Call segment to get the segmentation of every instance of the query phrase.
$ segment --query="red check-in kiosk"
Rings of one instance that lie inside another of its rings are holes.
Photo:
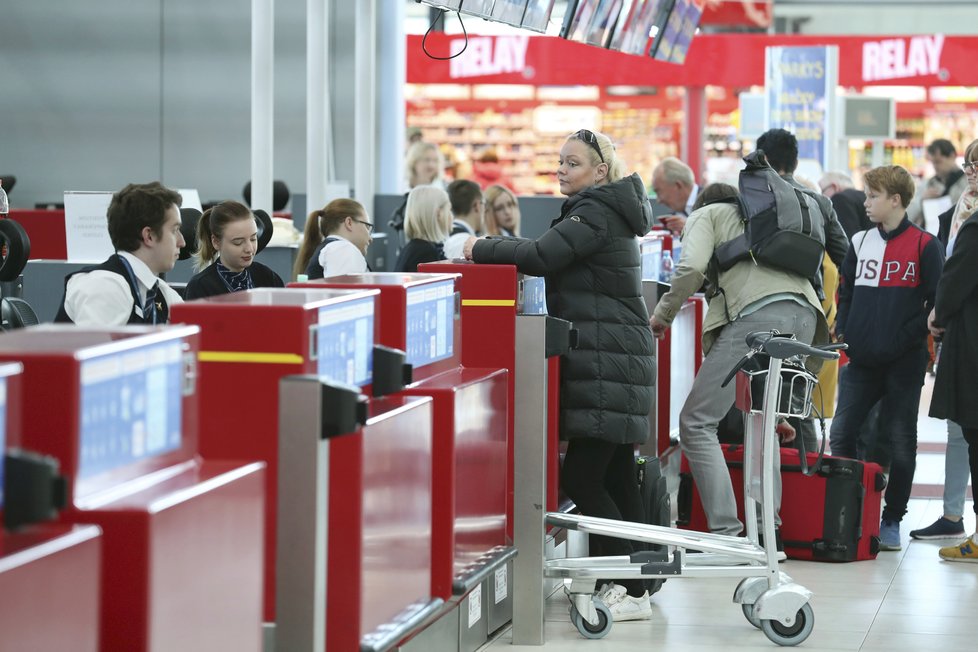
[[[503,595],[506,578],[506,564],[516,552],[507,542],[505,531],[506,501],[506,449],[508,410],[508,382],[506,369],[461,366],[457,285],[458,275],[378,273],[333,277],[289,286],[301,287],[368,288],[380,290],[382,317],[379,336],[381,344],[403,350],[413,368],[413,382],[400,394],[411,396],[431,396],[434,400],[432,595],[448,602],[452,608],[446,617],[460,619],[453,635],[447,626],[445,642],[421,637],[412,645],[448,649],[447,637],[455,635],[460,649],[474,649],[485,642],[489,632],[488,603]]]
[[[175,305],[171,309],[171,322],[198,325],[201,329],[199,359],[200,373],[199,394],[204,405],[221,404],[241,404],[244,416],[235,428],[228,428],[225,415],[215,411],[202,411],[201,416],[200,452],[206,457],[252,459],[266,462],[266,509],[264,622],[275,622],[275,577],[278,468],[278,383],[283,376],[295,374],[321,374],[338,381],[361,385],[368,381],[376,318],[373,292],[307,292],[268,288],[243,291]],[[344,348],[353,343],[355,338],[363,343],[360,357],[340,360],[328,354],[330,348]],[[339,363],[343,368],[326,368]]]
[[[97,526],[44,523],[28,523],[6,531],[0,527],[0,650],[76,650],[80,652],[95,652],[98,648],[99,601],[101,551],[101,532]],[[2,364],[0,368],[0,455],[6,450],[7,435],[11,428],[20,429],[21,415],[17,385],[22,368],[21,364]],[[0,514],[5,514],[5,501],[14,509],[19,501],[35,501],[37,496],[21,494],[33,493],[31,485],[7,478],[12,495],[3,493],[5,464],[0,459]]]
[[[66,524],[95,524],[102,528],[100,647],[101,651],[214,650],[260,650],[264,464],[202,460],[197,455],[196,355],[199,331],[196,327],[132,327],[99,330],[53,325],[10,332],[0,338],[0,361],[20,361],[23,365],[21,429],[10,432],[10,444],[58,458],[68,481],[70,500],[60,518]],[[208,406],[227,415],[229,428],[242,416],[240,405]]]
[[[364,640],[384,640],[395,631],[405,636],[442,604],[431,599],[431,450],[432,428],[431,401],[402,397],[374,397],[361,405],[368,413],[358,421],[347,421],[344,427],[330,426],[332,434],[345,436],[329,442],[329,464],[316,467],[318,438],[303,438],[303,433],[322,433],[320,422],[331,422],[343,411],[321,396],[321,382],[342,383],[354,393],[375,394],[386,375],[382,366],[392,358],[374,346],[380,318],[377,289],[279,289],[263,288],[174,305],[172,319],[202,327],[200,395],[205,402],[234,400],[233,387],[247,386],[251,400],[261,397],[261,409],[250,410],[248,422],[230,433],[214,415],[202,414],[201,450],[224,455],[240,449],[269,464],[266,622],[274,618],[274,645],[281,650],[356,650]],[[299,403],[279,398],[279,386],[286,377],[299,379]],[[395,371],[399,377],[404,373],[399,363]],[[330,472],[328,483],[320,474]]]

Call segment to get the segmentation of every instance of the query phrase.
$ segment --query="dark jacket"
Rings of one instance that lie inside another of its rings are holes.
[[[841,268],[849,247],[849,238],[840,223],[831,201],[826,197],[797,182],[790,173],[783,177],[794,187],[807,192],[814,198],[822,213],[823,217],[825,240],[825,249],[829,257],[836,266]]]
[[[429,262],[434,262],[445,259],[443,244],[417,239],[412,239],[401,249],[393,271],[403,273],[415,273],[419,264]]]
[[[910,351],[925,347],[928,333],[926,321],[935,299],[935,295],[943,264],[943,249],[936,237],[913,224],[904,216],[902,223],[889,234],[878,227],[856,234],[840,271],[839,301],[836,331],[849,346],[847,354],[854,362],[865,365],[888,364]]]
[[[642,443],[649,437],[649,421],[656,370],[646,305],[642,296],[640,256],[637,236],[648,233],[653,219],[643,183],[636,173],[618,182],[590,188],[567,199],[552,227],[537,240],[495,237],[477,241],[472,258],[479,263],[515,264],[522,273],[546,277],[548,314],[571,321],[579,333],[578,346],[561,359],[561,438],[566,439],[590,437],[617,443]]]
[[[946,249],[950,236],[950,230],[955,209],[953,205],[952,207],[938,216],[939,225],[938,234],[938,238],[945,247]]]
[[[185,299],[189,300],[230,293],[229,289],[217,271],[216,261],[196,275],[186,284]],[[283,281],[279,275],[263,264],[254,261],[248,268],[251,274],[253,287],[257,288],[264,287],[273,287],[280,288],[284,287]]]
[[[974,262],[978,257],[978,213],[966,220],[957,232],[954,248],[946,263],[937,289],[935,323],[946,329],[942,338],[941,355],[930,408],[930,416],[953,421],[966,428],[978,428],[978,402],[975,398],[975,389],[978,385],[978,276]]]
[[[858,232],[872,228],[874,224],[869,220],[865,207],[866,196],[864,192],[853,188],[848,188],[833,194],[830,200],[836,212],[838,220],[846,235],[850,240]]]

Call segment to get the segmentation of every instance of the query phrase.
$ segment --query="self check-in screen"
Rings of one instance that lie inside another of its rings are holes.
[[[83,362],[81,368],[81,457],[79,465],[79,479],[89,478],[180,447],[182,436],[182,359],[180,341],[100,356]]]
[[[454,312],[455,308],[454,281],[443,281],[407,289],[406,340],[407,363],[417,367],[453,356]]]
[[[318,375],[327,379],[352,385],[362,386],[372,382],[372,357],[374,342],[374,298],[372,297],[319,308],[318,319]]]

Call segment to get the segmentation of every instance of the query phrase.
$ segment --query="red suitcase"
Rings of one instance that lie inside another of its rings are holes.
[[[823,561],[848,561],[874,559],[879,551],[879,533],[882,493],[886,483],[881,467],[877,464],[829,456],[824,456],[814,476],[803,475],[798,451],[794,449],[781,449],[782,490],[781,521],[780,535],[788,558]],[[681,465],[678,504],[678,524],[685,528],[707,532],[706,519],[686,459]],[[739,516],[743,521],[743,446],[739,444],[722,445],[738,503]],[[809,453],[807,458],[810,468],[815,466],[817,454]]]

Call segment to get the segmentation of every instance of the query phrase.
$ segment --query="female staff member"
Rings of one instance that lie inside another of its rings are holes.
[[[521,273],[546,277],[548,314],[571,321],[579,332],[579,345],[563,357],[561,369],[561,437],[569,442],[562,470],[562,486],[584,515],[637,522],[643,521],[634,460],[634,444],[647,441],[655,373],[652,335],[649,329],[647,309],[641,291],[640,256],[637,237],[648,232],[653,219],[644,184],[637,174],[624,177],[624,167],[607,136],[583,129],[570,136],[561,148],[557,175],[561,192],[568,197],[552,227],[537,240],[502,238],[469,239],[465,248],[466,257],[480,263],[515,264]],[[642,580],[622,580],[603,588],[601,595],[616,621],[651,618],[647,591]],[[591,537],[591,550],[594,555],[628,555],[635,551],[632,543],[621,538]]]
[[[439,261],[445,258],[443,244],[450,232],[452,219],[449,196],[445,191],[434,186],[419,186],[410,192],[407,199],[404,229],[409,242],[401,249],[394,268],[394,272],[415,273],[419,263]]]
[[[974,262],[978,256],[978,211],[972,212],[978,187],[978,141],[974,141],[966,148],[964,169],[968,180],[968,188],[962,196],[952,217],[947,248],[948,256],[937,288],[935,306],[928,323],[932,335],[943,338],[929,416],[946,419],[959,426],[966,442],[972,483],[978,475],[978,404],[974,399],[974,389],[978,384],[978,280]],[[961,543],[940,549],[939,556],[946,561],[978,562],[978,532]],[[963,490],[968,482],[966,478],[959,485]],[[978,514],[978,502],[974,508]]]
[[[282,279],[266,265],[253,261],[258,249],[258,228],[254,216],[246,206],[236,201],[225,201],[205,211],[198,222],[197,231],[198,245],[196,269],[204,268],[188,282],[186,289],[186,300],[228,293],[260,287],[285,287]]]
[[[521,216],[517,199],[513,192],[501,185],[491,185],[484,192],[486,207],[484,218],[485,234],[487,235],[519,236],[520,220]]]
[[[310,280],[331,276],[369,272],[365,256],[372,239],[373,224],[369,220],[363,206],[354,200],[341,198],[332,201],[322,209],[311,212],[307,218],[302,244],[297,255],[293,271],[294,277],[304,273]]]

